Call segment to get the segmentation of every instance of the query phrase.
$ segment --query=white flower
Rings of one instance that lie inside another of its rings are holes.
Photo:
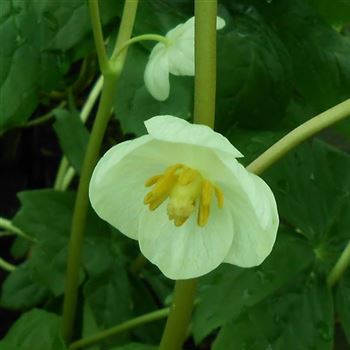
[[[169,73],[176,75],[194,76],[195,69],[194,66],[194,16],[186,22],[177,26],[168,32],[165,37],[167,39],[168,43],[159,42],[153,49],[150,55],[144,74],[145,85],[153,97],[158,100],[163,101],[168,98],[170,89],[169,78]],[[225,21],[221,18],[217,16],[217,29],[222,29],[225,25]]]
[[[243,155],[223,136],[206,126],[191,124],[181,119],[170,116],[156,116],[144,122],[149,134],[130,141],[123,142],[110,149],[97,164],[90,183],[90,200],[98,215],[132,239],[138,240],[142,253],[168,277],[174,279],[188,279],[208,273],[223,262],[234,264],[243,267],[250,267],[260,264],[270,253],[275,240],[279,222],[276,204],[272,191],[262,179],[246,170],[235,158]]]

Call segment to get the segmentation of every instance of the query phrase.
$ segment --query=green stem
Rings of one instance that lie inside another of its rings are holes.
[[[66,105],[66,101],[62,101],[60,104],[53,109],[47,113],[41,116],[29,121],[25,124],[23,124],[23,127],[27,128],[39,125],[48,121],[52,119],[54,115],[54,111],[57,109],[64,107]]]
[[[215,113],[216,79],[216,29],[217,7],[217,0],[211,0],[205,1],[197,0],[195,2],[195,85],[194,108],[194,122],[207,125],[214,129]]]
[[[89,183],[93,170],[98,158],[101,144],[108,121],[113,103],[118,75],[112,75],[105,78],[105,82],[103,87],[102,94],[96,118],[91,134],[88,145],[84,161],[76,199],[74,208],[72,225],[71,230],[71,236],[68,249],[68,263],[66,281],[66,287],[63,308],[63,315],[62,319],[63,335],[67,341],[70,339],[75,315],[81,255],[88,205],[88,189]]]
[[[17,227],[13,225],[11,221],[7,219],[3,218],[0,217],[0,228],[4,229],[9,232],[13,234],[15,234],[23,238],[32,242],[35,242],[36,240],[36,239],[27,234]]]
[[[216,32],[217,0],[195,0],[195,90],[194,113],[194,122],[207,125],[213,128],[215,119],[216,70]],[[189,280],[180,280],[176,281],[173,302],[160,344],[160,350],[180,350],[186,338],[190,321],[195,298],[197,279],[191,279]]]
[[[350,116],[350,99],[348,99],[343,102],[333,107],[309,120],[290,132],[267,150],[250,164],[246,169],[256,174],[260,174],[291,150],[304,141],[326,128]]]
[[[81,255],[88,205],[88,187],[91,176],[99,155],[101,145],[114,101],[118,78],[124,62],[125,55],[117,70],[106,69],[102,58],[100,67],[104,75],[104,83],[96,117],[92,130],[84,160],[73,214],[71,233],[68,250],[68,256],[66,280],[62,320],[62,332],[64,339],[68,342],[71,337],[75,316],[77,297]],[[127,28],[120,28],[116,45],[129,39],[127,36],[132,31],[137,5],[137,1],[133,0],[126,0],[124,8],[122,22]],[[101,50],[101,43],[103,44],[101,25],[97,19],[99,19],[97,1],[90,0],[89,2],[93,28],[97,51]],[[124,17],[129,15],[129,19]]]
[[[131,45],[138,42],[147,41],[155,41],[165,43],[163,44],[168,45],[170,44],[169,40],[165,37],[157,34],[144,34],[132,38],[124,43],[118,50],[114,52],[112,56],[112,60],[116,59],[123,51]]]
[[[69,168],[69,163],[67,158],[65,157],[63,157],[60,162],[58,170],[54,184],[54,189],[59,191],[62,190],[62,185],[64,177]]]
[[[16,266],[6,261],[0,257],[0,268],[4,269],[6,271],[11,272],[15,270],[16,268]]]
[[[99,0],[88,0],[90,15],[91,20],[96,50],[101,71],[103,74],[108,71],[109,65],[109,61],[107,56],[105,47],[104,42],[102,28],[100,19],[99,6]]]
[[[333,268],[329,274],[327,280],[327,284],[331,287],[333,287],[344,273],[346,270],[350,265],[350,242],[349,242],[344,250]]]
[[[163,308],[165,309],[158,310],[135,318],[127,321],[121,324],[98,333],[89,337],[71,343],[69,349],[77,349],[93,345],[102,341],[109,337],[114,336],[123,332],[128,331],[132,329],[147,323],[153,322],[165,318],[169,313],[170,308]]]
[[[177,280],[175,284],[174,295],[172,305],[170,311],[159,347],[159,350],[180,350],[187,336],[189,325],[194,304],[197,284],[197,279],[191,279],[189,280]]]

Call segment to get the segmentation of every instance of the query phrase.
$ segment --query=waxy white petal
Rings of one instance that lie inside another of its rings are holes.
[[[143,210],[149,210],[143,203],[143,199],[148,189],[144,185],[146,180],[157,173],[163,171],[163,165],[160,165],[158,161],[151,158],[144,158],[143,151],[147,144],[151,147],[150,142],[153,140],[147,135],[131,141],[127,141],[119,144],[111,148],[101,159],[96,166],[91,179],[89,189],[89,193],[91,204],[98,215],[103,219],[118,229],[130,238],[137,239],[138,225],[138,218]]]
[[[210,128],[208,126],[196,124],[192,124],[182,119],[167,115],[163,116],[157,116],[145,121],[145,125],[149,134],[156,139],[176,143],[181,143],[199,146],[209,148],[218,152],[222,152],[233,157],[240,157],[244,156],[229,142],[229,140],[222,135],[214,131]]]
[[[246,171],[242,165],[237,162],[228,162],[227,160],[226,164],[232,172],[232,177],[225,183],[220,184],[221,188],[225,194],[225,205],[230,207],[232,214],[235,231],[235,236],[225,261],[243,267],[251,267],[261,264],[266,257],[270,254],[276,238],[279,222],[277,207],[275,199],[271,190],[265,182],[257,176]]]
[[[159,101],[163,101],[168,98],[170,90],[169,75],[169,66],[168,55],[167,50],[164,50],[165,45],[162,43],[158,43],[152,51],[145,70],[144,77],[145,84],[147,88],[153,97]]]
[[[233,228],[231,214],[227,211],[219,209],[214,205],[212,209],[212,217],[204,228],[199,227],[196,222],[196,215],[192,215],[183,226],[177,227],[167,219],[166,206],[164,202],[161,207],[151,213],[143,212],[140,218],[139,242],[142,253],[152,262],[157,265],[166,276],[173,279],[185,279],[197,277],[207,273],[216,268],[224,259],[231,245],[233,237]]]

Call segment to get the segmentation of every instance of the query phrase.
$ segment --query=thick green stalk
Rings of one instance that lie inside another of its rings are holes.
[[[216,70],[216,32],[217,0],[195,0],[195,92],[194,115],[194,122],[207,125],[213,128],[215,119]],[[197,279],[191,279],[189,280],[180,280],[176,281],[173,302],[160,344],[160,350],[180,350],[186,338],[190,321],[195,298]]]
[[[77,349],[93,345],[102,341],[109,337],[114,336],[123,332],[125,332],[142,325],[159,320],[166,317],[169,312],[169,308],[165,308],[160,310],[159,310],[148,313],[127,321],[121,324],[111,328],[107,329],[89,337],[81,339],[70,344],[69,349]]]
[[[217,4],[217,0],[196,0],[195,3],[195,84],[194,107],[194,123],[204,124],[214,128],[215,114],[216,86],[216,28]]]
[[[344,250],[333,268],[329,274],[327,280],[328,286],[333,287],[338,281],[350,265],[350,242],[349,242]]]
[[[260,174],[273,164],[276,162],[292,149],[304,141],[308,139],[322,130],[350,116],[350,99],[348,99],[343,102],[333,107],[309,120],[293,130],[277,142],[251,163],[247,168],[250,171],[256,174]]]
[[[88,191],[89,183],[93,170],[98,158],[100,148],[104,134],[109,118],[112,106],[113,106],[118,75],[113,75],[106,77],[103,88],[100,102],[95,122],[91,133],[84,161],[74,209],[71,231],[71,236],[69,244],[65,295],[63,308],[62,329],[64,338],[68,341],[71,336],[75,315],[81,255],[88,205]]]
[[[109,65],[109,61],[107,56],[105,47],[104,42],[102,28],[100,19],[99,6],[99,0],[88,0],[90,15],[95,44],[98,59],[101,72],[104,74],[108,71]]]
[[[96,117],[92,130],[84,160],[74,209],[68,253],[67,271],[63,309],[62,324],[62,333],[64,338],[67,342],[70,340],[74,323],[77,298],[81,255],[88,205],[88,187],[91,176],[99,155],[101,145],[103,138],[114,102],[117,83],[125,59],[125,55],[121,57],[121,62],[119,62],[118,69],[110,69],[110,61],[107,66],[104,60],[104,47],[101,26],[98,11],[98,2],[95,0],[89,0],[90,11],[92,19],[93,32],[100,63],[100,68],[104,76],[104,83]],[[123,13],[122,21],[124,28],[120,28],[116,45],[129,39],[132,31],[137,5],[137,1],[133,0],[126,0]]]

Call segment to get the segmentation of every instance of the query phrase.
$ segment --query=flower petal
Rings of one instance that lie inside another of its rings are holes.
[[[169,69],[168,56],[167,49],[163,43],[158,43],[153,49],[150,56],[144,72],[144,79],[146,87],[154,98],[160,101],[164,101],[168,98],[170,89],[169,76]]]
[[[146,180],[152,176],[163,171],[163,165],[158,163],[158,161],[144,157],[143,151],[152,146],[152,138],[148,135],[136,139],[120,143],[109,150],[98,163],[94,171],[90,182],[89,193],[91,203],[94,209],[100,217],[118,229],[130,238],[137,239],[138,226],[138,222],[141,212],[147,208],[143,203],[143,199],[148,189],[144,185]]]
[[[195,44],[194,37],[194,25],[195,21],[193,16],[186,22],[175,27],[175,28],[168,32],[166,36],[172,44],[168,49],[169,69],[170,73],[176,75],[190,76],[194,76],[195,72],[194,53],[194,48]],[[221,18],[217,16],[217,29],[222,29],[225,25],[225,21]]]
[[[144,122],[149,134],[156,139],[174,143],[182,143],[200,146],[212,149],[220,153],[222,152],[233,157],[242,157],[242,155],[229,141],[229,140],[222,135],[214,131],[210,128],[208,126],[196,124],[192,124],[182,119],[167,115],[163,116],[156,116]]]
[[[244,167],[237,162],[231,162],[232,178],[230,183],[221,184],[221,188],[225,194],[225,205],[230,206],[232,212],[235,230],[235,236],[225,261],[243,267],[251,267],[261,264],[266,257],[270,254],[275,241],[279,223],[277,208],[275,199],[271,190],[265,182],[257,176],[248,172]]]
[[[216,268],[223,260],[227,254],[231,244],[233,236],[233,229],[232,218],[229,211],[217,208],[217,206],[213,206],[211,215],[206,226],[201,228],[196,223],[196,215],[193,213],[186,223],[182,226],[176,227],[173,222],[168,220],[165,202],[158,209],[153,212],[148,212],[144,211],[140,219],[140,232],[138,237],[141,251],[150,261],[159,267],[163,274],[172,279],[187,279],[197,277],[205,274]]]

